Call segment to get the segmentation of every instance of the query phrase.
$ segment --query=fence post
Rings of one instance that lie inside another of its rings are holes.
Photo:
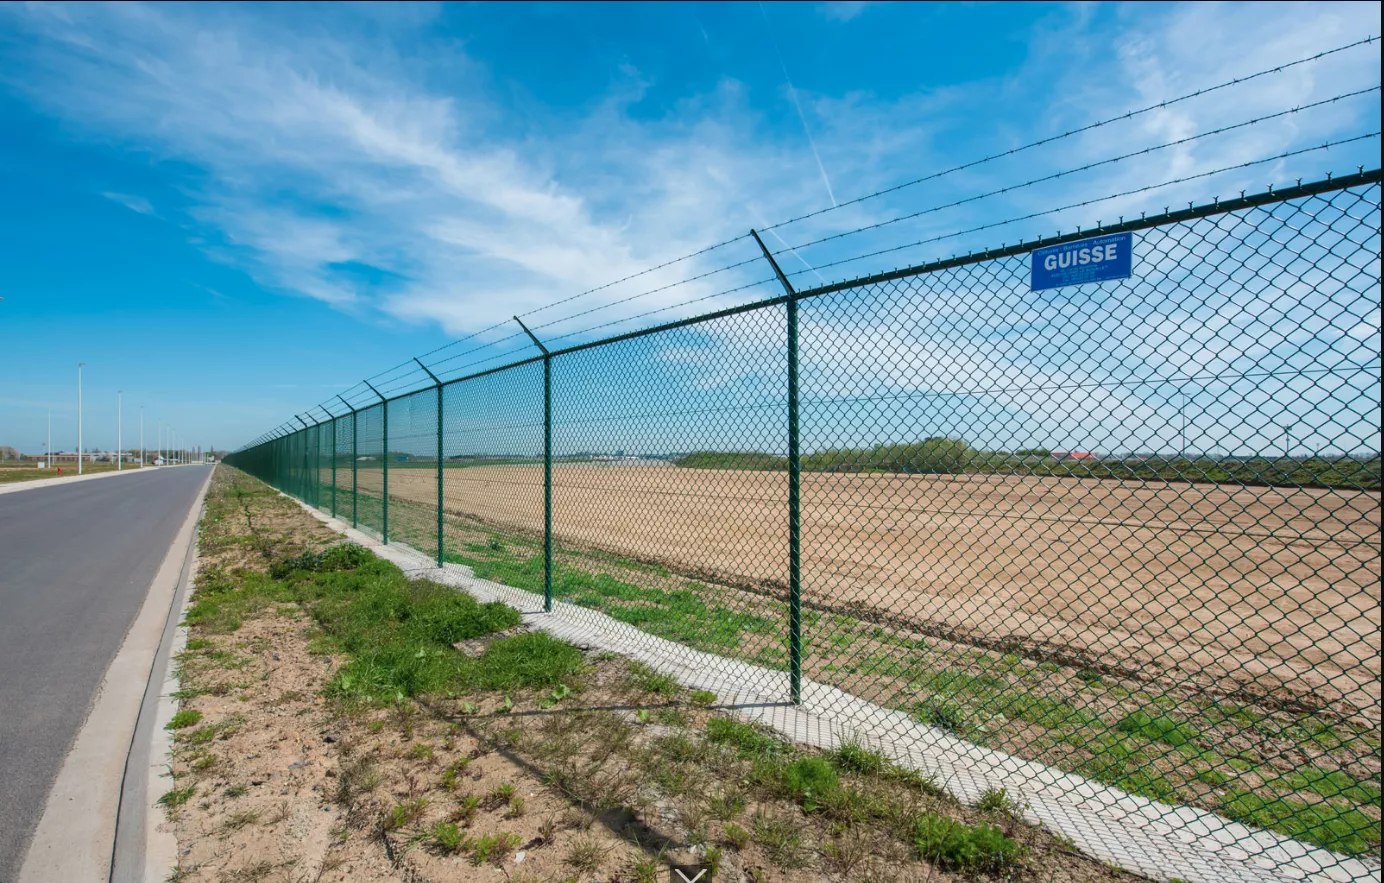
[[[352,441],[351,445],[352,459],[352,529],[357,528],[357,510],[358,488],[357,482],[358,452],[357,448],[358,436],[358,428],[357,411],[339,394],[337,398],[348,408],[352,416]]]
[[[551,400],[551,355],[549,351],[516,315],[515,320],[530,338],[543,355],[544,380],[544,612],[551,612],[553,604],[552,556],[553,542],[552,517],[552,423]]]
[[[443,471],[444,460],[443,413],[443,388],[441,380],[415,356],[414,360],[434,382],[436,391],[437,460],[437,551],[436,560],[439,568],[444,567],[444,560]]]
[[[332,463],[332,497],[331,510],[334,518],[335,514],[335,416],[322,405],[317,405],[319,409],[323,410],[328,417],[328,421],[317,423],[315,487],[316,485],[320,506],[320,499],[321,457],[322,441],[321,436],[323,427],[329,423],[332,433],[333,450]]]
[[[310,502],[307,498],[306,474],[309,470],[307,441],[308,425],[301,415],[295,418],[303,425],[303,429],[295,434],[301,440],[302,460],[302,467],[299,480],[297,484],[297,497],[304,502]]]
[[[363,381],[382,401],[382,449],[383,471],[382,481],[383,489],[382,516],[382,543],[387,545],[389,536],[388,529],[388,478],[389,474],[388,459],[388,400],[367,381]]]
[[[790,701],[795,705],[801,705],[802,658],[801,599],[800,438],[798,359],[798,295],[755,230],[750,231],[786,292],[788,443],[789,592]]]
[[[337,462],[338,458],[337,445],[337,417],[333,414],[331,422],[332,446],[332,462],[331,466],[332,476],[332,496],[331,513],[334,519],[337,517]]]

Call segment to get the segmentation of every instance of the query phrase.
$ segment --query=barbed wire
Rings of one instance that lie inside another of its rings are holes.
[[[1374,35],[1353,42],[1127,112],[848,200],[837,205],[762,227],[785,246],[770,253],[776,256],[872,231],[931,214],[1248,127],[1379,91],[1378,84],[1057,172],[1027,181],[790,246],[776,231],[802,221],[1020,153],[1350,50],[1378,42]],[[1322,150],[1379,137],[1376,131],[1148,185],[912,242],[813,264],[798,256],[806,268],[784,274],[795,278],[822,270],[1033,219]],[[428,367],[424,372],[412,358],[368,377],[387,396],[416,383],[418,375],[430,372],[450,375],[515,355],[513,349],[481,359],[453,363],[525,336],[517,331],[429,362],[428,358],[507,327],[508,319],[467,334],[421,354],[416,361]],[[757,255],[537,324],[535,330],[548,329],[760,262],[763,256]],[[522,313],[520,317],[533,316],[748,239],[744,233]],[[548,338],[550,342],[566,341],[618,325],[682,309],[777,281],[770,277],[654,309],[585,327]],[[361,397],[376,398],[376,393],[363,381],[315,407],[331,415],[342,402],[355,411]],[[287,431],[298,424],[288,420],[274,431]]]
[[[1157,184],[1149,185],[1011,218],[900,245],[816,265],[819,270],[962,236],[1098,203],[1130,196],[1200,179],[1348,144],[1380,137],[1380,131],[1360,135],[1228,166],[1209,171],[1167,180]],[[796,270],[784,274],[789,277],[799,276],[809,271]]]
[[[1114,164],[1206,138],[1215,136],[1355,97],[1380,91],[1380,85],[1376,85],[1307,104],[1284,110],[1155,145],[1120,155],[1096,161],[1013,185],[1008,186],[868,225],[830,235],[775,251],[775,256],[874,230],[948,209],[1045,183],[1104,166]]]
[[[952,167],[948,169],[861,196],[832,207],[822,209],[793,218],[765,228],[771,230],[815,217],[929,181],[990,162],[1012,156],[1025,151],[1174,105],[1221,90],[1243,84],[1268,75],[1280,72],[1355,48],[1376,42],[1379,38],[1371,35],[1360,40],[1248,75],[1188,93],[1055,135],[1034,141],[1024,145]]]
[[[786,226],[946,176],[1139,116],[1303,65],[1356,48],[1376,43],[1379,38],[1371,35],[1362,39],[1208,87],[1196,90],[1010,149],[896,185],[875,191],[832,206],[762,227],[763,231],[771,232]],[[543,312],[714,251],[748,238],[747,234],[741,234],[645,269],[519,314],[522,319]],[[750,264],[759,258],[754,257],[617,301],[622,303]],[[420,359],[505,326],[508,322],[499,322],[421,355]],[[591,311],[586,311],[546,323],[537,327],[546,327],[602,309],[598,307]],[[1290,113],[1316,105],[1308,105],[1282,113]],[[795,245],[774,254],[791,251]],[[1200,135],[1217,134],[1225,129]],[[1069,174],[1085,169],[1070,170]]]

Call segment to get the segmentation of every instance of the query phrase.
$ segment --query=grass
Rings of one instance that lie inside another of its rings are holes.
[[[461,849],[464,839],[460,829],[457,824],[449,822],[437,822],[432,831],[432,839],[437,848],[445,852],[454,853]]]
[[[806,812],[812,812],[821,807],[824,802],[834,797],[842,788],[837,772],[827,760],[817,757],[806,757],[793,762],[786,767],[783,774],[784,787],[802,806]]]
[[[947,870],[974,871],[998,871],[1018,858],[1020,851],[1018,844],[993,826],[983,823],[971,826],[935,813],[927,813],[915,821],[914,844],[920,856]]]
[[[907,679],[909,692],[930,697],[911,709],[921,721],[973,741],[1013,751],[1044,740],[1015,744],[1002,738],[989,723],[998,715],[1017,724],[1043,728],[1049,744],[1059,746],[1058,765],[1138,795],[1173,803],[1196,802],[1214,809],[1190,787],[1207,779],[1203,745],[1216,744],[1204,729],[1150,702],[1111,720],[1044,687],[1035,688],[1035,680],[1060,676],[1060,667],[1046,662],[1034,667],[1013,653],[993,662],[1000,671],[958,670],[956,660],[929,648],[929,644],[832,613],[829,638],[838,653],[860,656],[854,646],[866,640],[876,647],[865,670],[870,676]],[[556,594],[654,634],[721,655],[741,656],[771,668],[784,669],[787,657],[779,646],[762,646],[760,636],[774,633],[775,620],[736,611],[717,599],[716,588],[689,580],[682,591],[650,587],[606,573],[590,573],[569,562],[571,554],[558,557],[554,578]],[[541,558],[524,537],[492,537],[487,544],[476,544],[459,557],[482,577],[535,591],[542,591]],[[1286,787],[1378,806],[1378,785],[1350,780],[1344,772],[1312,770],[1284,781]],[[1354,851],[1363,840],[1358,831],[1347,833],[1348,822],[1332,826],[1310,824],[1289,829],[1264,812],[1257,815],[1274,829],[1330,848]],[[1291,736],[1331,748],[1361,737],[1329,727],[1310,728],[1318,720],[1308,717]],[[766,746],[763,735],[730,721],[719,739],[741,740],[736,749],[752,754]],[[1085,695],[1109,694],[1112,689],[1095,672],[1080,669],[1075,678]],[[1254,775],[1252,764],[1237,772],[1227,761],[1212,772],[1233,781]],[[634,575],[645,566],[626,561],[622,569]],[[759,602],[760,611],[779,612],[775,602]],[[622,563],[612,556],[594,556],[605,566]],[[1257,722],[1263,719],[1240,711],[1241,719]],[[812,623],[805,617],[805,633],[813,635]]]
[[[629,665],[629,674],[631,685],[642,692],[652,694],[668,696],[678,692],[679,686],[676,680],[672,676],[661,673],[641,663],[636,662]]]
[[[737,750],[741,757],[749,758],[774,755],[786,749],[786,744],[776,736],[750,724],[727,718],[711,718],[706,725],[706,732],[708,740],[713,743],[730,745]]]
[[[1378,855],[1378,826],[1362,808],[1379,806],[1379,779],[1361,773],[1379,753],[1379,739],[1357,727],[1304,714],[1288,715],[1197,696],[1158,694],[1114,675],[1009,653],[988,653],[904,634],[845,615],[805,610],[803,627],[811,648],[808,673],[861,695],[875,695],[911,712],[917,719],[981,744],[1037,759],[1152,799],[1199,805],[1338,851]],[[552,689],[554,705],[560,688],[581,687],[582,656],[570,647],[531,634],[497,640],[477,660],[461,657],[415,622],[394,615],[397,605],[353,599],[340,617],[336,608],[348,582],[356,595],[384,595],[385,576],[370,563],[350,571],[320,571],[317,565],[290,570],[279,583],[284,602],[305,600],[321,629],[319,646],[349,659],[332,684],[333,696],[384,704],[417,695]],[[678,576],[660,567],[601,552],[560,549],[553,575],[555,595],[690,647],[782,669],[788,664],[781,641],[787,609],[779,602]],[[543,591],[542,555],[534,538],[465,525],[476,541],[449,542],[448,559],[471,566],[478,576],[530,591]],[[707,739],[751,760],[782,757],[783,742],[745,723],[726,721],[708,726]],[[211,607],[190,612],[212,628],[224,628],[259,601],[226,597]],[[429,512],[410,520],[408,504],[391,499],[391,534],[408,543],[407,524],[416,519],[422,531],[415,545],[428,549]],[[1292,770],[1274,770],[1263,760],[1281,739],[1312,752]],[[677,688],[653,671],[635,672],[630,681],[647,694],[671,696]],[[863,774],[853,764],[877,762],[839,751],[829,761],[842,776]],[[1265,743],[1262,753],[1229,751],[1230,740],[1243,736]],[[1333,754],[1364,747],[1363,761]],[[777,762],[763,764],[766,777],[782,774]],[[714,703],[715,696],[693,696],[693,707]],[[745,613],[729,599],[745,599],[755,606]],[[352,621],[368,615],[373,626]]]
[[[602,573],[595,573],[558,561],[554,561],[553,596],[601,611],[636,628],[701,649],[723,653],[738,646],[744,634],[775,635],[782,629],[780,623],[759,615],[735,611],[708,599],[716,593],[712,587],[702,582],[686,581],[682,589],[663,589],[646,587]],[[539,593],[544,591],[543,555],[537,550],[520,558],[511,550],[531,545],[530,541],[514,537],[507,543],[468,544],[466,554],[448,553],[445,559],[471,567],[478,577]],[[643,569],[631,563],[630,570]]]
[[[889,764],[881,754],[866,749],[854,742],[848,742],[838,747],[831,755],[831,762],[841,771],[865,775],[875,775],[885,771]]]
[[[1153,716],[1143,711],[1136,711],[1119,720],[1118,727],[1125,732],[1146,737],[1176,747],[1180,747],[1193,743],[1201,735],[1196,729],[1173,719],[1165,715]]]
[[[183,729],[194,726],[202,721],[202,715],[200,711],[188,709],[181,709],[173,715],[169,722],[164,727],[169,730],[176,730]]]
[[[279,580],[264,574],[241,574],[239,580],[214,574],[203,582],[186,620],[214,634],[235,631],[243,617],[258,609],[288,601],[306,603],[325,640],[350,657],[328,685],[331,696],[380,704],[428,694],[455,695],[475,690],[502,690],[537,687],[555,688],[573,679],[584,663],[580,650],[538,632],[495,640],[478,659],[457,654],[451,644],[512,628],[520,623],[519,613],[500,603],[480,604],[469,596],[442,585],[407,578],[395,565],[371,557],[363,561],[359,547],[341,545],[310,556],[299,556],[292,567],[279,568]]]
[[[160,797],[157,802],[158,803],[169,808],[175,808],[185,803],[195,795],[197,786],[193,785],[180,789],[176,788],[167,792]]]
[[[32,480],[77,477],[77,463],[60,463],[63,474],[58,475],[57,466],[42,469],[26,466],[17,466],[0,468],[0,484],[14,483]],[[83,463],[83,474],[92,474],[116,471],[116,463]],[[138,463],[124,463],[122,471],[140,468]]]
[[[1192,700],[1126,688],[1119,680],[1085,667],[1068,672],[1052,661],[1027,659],[1015,653],[990,654],[952,649],[848,616],[805,609],[804,628],[809,674],[858,694],[899,697],[891,703],[929,725],[971,741],[1049,763],[1148,798],[1219,809],[1220,799],[1206,793],[1208,767],[1227,781],[1218,786],[1251,791],[1266,799],[1294,795],[1304,804],[1320,796],[1359,808],[1378,805],[1379,782],[1352,778],[1329,753],[1348,748],[1360,757],[1380,758],[1379,738],[1367,730],[1308,715],[1280,715],[1207,697]],[[775,601],[671,574],[669,569],[594,550],[561,549],[553,564],[555,597],[594,609],[648,632],[702,650],[783,671],[789,662],[781,641],[787,608]],[[536,539],[486,527],[479,542],[460,542],[447,558],[470,566],[481,577],[539,593],[543,588],[542,554]],[[1315,754],[1303,775],[1261,769],[1258,758],[1242,759],[1226,749],[1246,736],[1264,742],[1264,751],[1277,756],[1280,739],[1309,747]],[[1360,838],[1338,839],[1328,827],[1312,826],[1311,843],[1342,850]],[[753,609],[736,608],[731,598],[751,600]],[[391,500],[391,513],[411,507],[407,502]],[[1076,688],[1075,695],[1056,688],[1063,681]],[[420,513],[418,524],[431,524],[429,513]],[[1110,697],[1120,700],[1117,709],[1108,708]]]
[[[1321,844],[1331,844],[1333,849],[1354,854],[1376,851],[1380,848],[1380,823],[1352,807],[1341,807],[1328,802],[1307,803],[1289,798],[1266,799],[1256,794],[1244,791],[1233,791],[1227,794],[1221,810],[1231,818],[1251,825],[1280,831],[1298,839]]]

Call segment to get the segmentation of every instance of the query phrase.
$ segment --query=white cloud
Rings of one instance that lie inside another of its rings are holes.
[[[102,196],[140,214],[158,216],[149,200],[141,196],[111,192],[102,192]]]
[[[1021,69],[980,82],[917,90],[896,98],[795,90],[804,128],[811,124],[815,151],[803,150],[802,131],[765,122],[749,86],[729,78],[659,118],[630,111],[651,85],[642,72],[623,64],[608,95],[581,117],[552,117],[524,129],[506,127],[506,103],[487,87],[487,73],[451,45],[436,57],[410,37],[430,16],[419,10],[367,15],[334,29],[264,19],[251,8],[9,5],[0,14],[23,33],[24,82],[11,82],[43,109],[100,135],[192,165],[184,220],[212,257],[242,267],[264,285],[347,310],[466,334],[778,220],[822,208],[825,168],[843,199],[1175,95],[1380,32],[1378,4],[1122,7],[1103,17],[1084,7],[1054,13],[1034,37],[1031,58]],[[795,244],[1377,83],[1378,49],[1369,47],[1296,68],[775,231],[774,240]],[[791,263],[811,266],[1239,162],[1378,126],[1378,94],[1302,115],[1283,118],[799,251]],[[773,285],[716,298],[715,293],[768,276],[756,247],[743,241],[706,257],[685,261],[533,317],[532,325],[549,339],[607,321],[654,311],[663,319],[776,292]],[[1360,152],[1338,151],[1103,203],[821,271],[832,280],[1221,194],[1339,165]],[[661,356],[670,365],[709,366],[697,383],[713,389],[755,374],[755,350],[727,325],[696,345],[670,344]],[[1074,369],[960,345],[953,355],[959,371],[1000,381],[1017,375],[1080,379]],[[1229,341],[1205,334],[1138,354],[1158,370],[1213,363],[1250,346],[1244,330]],[[1080,404],[1108,421],[1139,419],[1138,404],[1118,397]],[[876,324],[842,318],[841,340],[863,348],[879,341]],[[832,366],[847,387],[883,369],[868,360]],[[1252,306],[1235,302],[1202,323],[1207,330],[1238,322]],[[844,21],[859,15],[864,4],[824,4],[821,14]],[[153,213],[148,200],[113,192],[104,195],[138,212]],[[915,376],[934,392],[956,394],[954,378]],[[437,63],[449,66],[446,93],[425,75]],[[684,283],[724,263],[744,260],[744,268]],[[1345,333],[1378,333],[1378,312]]]
[[[835,0],[835,2],[825,2],[816,4],[820,14],[829,19],[839,21],[850,21],[859,16],[871,3],[866,0]]]

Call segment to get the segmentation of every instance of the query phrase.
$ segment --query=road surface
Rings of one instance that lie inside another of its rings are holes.
[[[206,466],[151,470],[142,474],[0,494],[0,880],[15,880],[52,784],[93,703],[103,675],[145,599],[151,583],[208,475]]]

